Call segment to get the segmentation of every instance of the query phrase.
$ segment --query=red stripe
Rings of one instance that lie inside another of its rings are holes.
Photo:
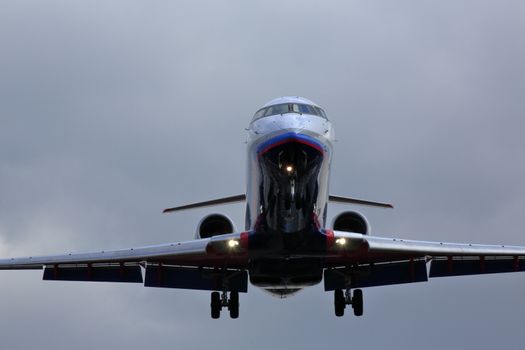
[[[248,250],[249,244],[249,236],[248,232],[242,232],[240,235],[240,244],[243,249]]]
[[[325,232],[326,238],[326,242],[327,248],[331,248],[333,246],[335,239],[335,238],[333,230],[329,229],[326,229]]]
[[[312,213],[312,218],[317,230],[319,230],[321,226],[317,215],[316,213]]]

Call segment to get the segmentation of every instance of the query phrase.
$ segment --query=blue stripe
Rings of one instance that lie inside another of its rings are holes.
[[[314,138],[310,136],[293,132],[288,132],[283,134],[282,134],[268,140],[262,143],[258,146],[257,151],[259,153],[273,144],[278,143],[284,140],[289,139],[293,139],[302,140],[314,144],[320,148],[321,150],[326,151],[324,145]]]

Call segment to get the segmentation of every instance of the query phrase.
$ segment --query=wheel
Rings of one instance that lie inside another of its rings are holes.
[[[353,294],[352,302],[352,306],[354,311],[354,315],[357,316],[362,316],[363,314],[363,293],[361,289],[356,289]]]
[[[344,315],[344,310],[346,306],[345,298],[342,290],[338,289],[334,291],[334,302],[335,316],[340,317]]]
[[[230,294],[230,299],[228,309],[229,307],[230,314],[231,319],[235,319],[239,317],[239,293],[233,290]]]
[[[211,295],[211,317],[214,319],[218,319],[220,316],[220,312],[222,307],[221,302],[220,293],[218,292],[212,292]]]

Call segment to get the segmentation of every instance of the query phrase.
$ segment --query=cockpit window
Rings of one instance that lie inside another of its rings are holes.
[[[327,118],[326,114],[322,108],[314,106],[313,108],[318,112],[317,115],[318,115],[326,119],[327,119]]]
[[[275,105],[268,107],[264,115],[265,116],[276,115],[280,114],[284,114],[290,112],[290,105],[288,104],[282,104],[280,105]]]
[[[327,119],[326,115],[323,109],[319,107],[310,105],[302,104],[289,103],[287,104],[282,104],[265,107],[257,111],[254,116],[254,120],[269,116],[290,113],[306,114],[315,115]]]

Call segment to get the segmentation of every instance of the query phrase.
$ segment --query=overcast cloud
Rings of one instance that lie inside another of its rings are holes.
[[[203,209],[169,216],[159,214],[164,207],[244,192],[245,188],[245,129],[256,109],[271,99],[283,95],[301,95],[322,104],[335,127],[337,139],[331,177],[331,193],[394,202],[395,211],[359,208],[371,222],[373,234],[417,239],[525,245],[525,26],[523,1],[257,1],[4,1],[0,3],[0,253],[3,257],[125,247],[192,239],[198,220],[211,211]],[[232,349],[305,348],[470,348],[487,349],[523,343],[525,274],[439,279],[422,284],[365,289],[365,317],[334,318],[332,295],[316,285],[289,299],[277,300],[253,287],[241,299],[241,319],[212,321],[209,316],[209,293],[124,285],[41,281],[41,272],[5,271],[0,273],[0,341],[4,349],[53,348],[201,349],[227,346]],[[242,204],[213,209],[231,216],[242,230],[244,214]],[[341,205],[332,205],[329,217],[343,210]]]

